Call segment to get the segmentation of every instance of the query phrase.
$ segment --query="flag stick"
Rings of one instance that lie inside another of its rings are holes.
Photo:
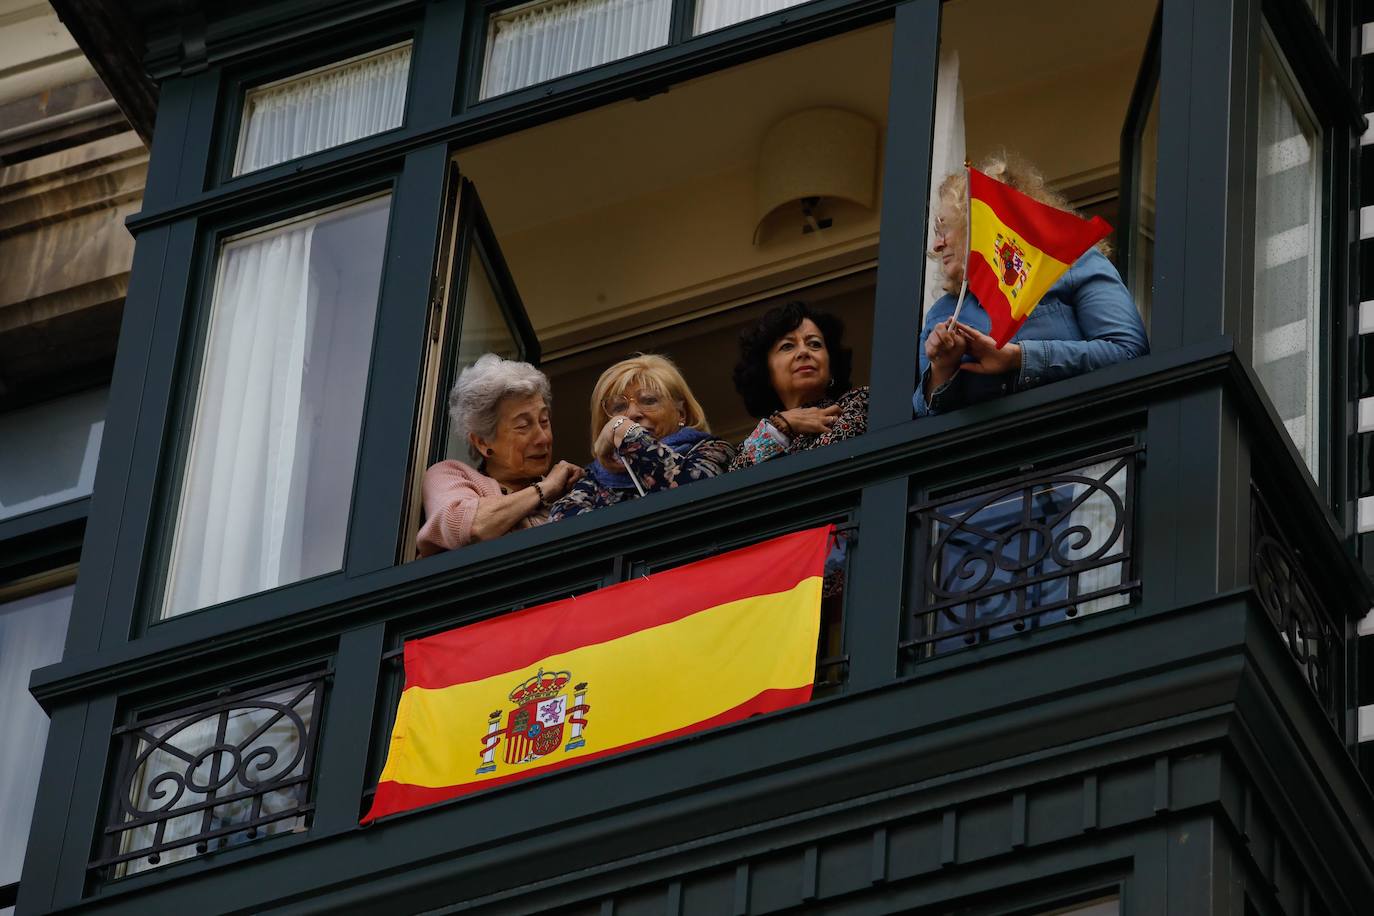
[[[961,286],[955,309],[948,326],[952,329],[957,321],[964,301],[968,286],[968,266],[971,254],[971,177],[969,173],[970,165],[966,160],[965,164],[966,176],[966,230],[965,261]]]
[[[646,496],[646,492],[629,463],[625,462],[622,457],[621,462],[637,491],[640,497]]]

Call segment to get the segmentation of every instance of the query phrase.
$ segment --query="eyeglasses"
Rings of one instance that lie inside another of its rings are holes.
[[[947,241],[952,228],[943,217],[936,217],[933,226],[934,236],[941,241]]]
[[[612,416],[626,413],[630,408],[631,404],[636,404],[644,411],[650,413],[657,411],[662,407],[665,398],[657,393],[649,391],[642,391],[636,395],[629,395],[623,394],[610,397],[603,402],[603,408],[608,416]]]

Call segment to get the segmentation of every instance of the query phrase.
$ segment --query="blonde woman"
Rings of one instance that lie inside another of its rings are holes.
[[[550,521],[557,520],[724,473],[736,453],[730,444],[710,434],[706,416],[675,365],[664,356],[641,353],[613,365],[600,375],[591,397],[591,432],[593,461],[587,466],[585,476],[550,510]]]
[[[975,296],[967,293],[958,323],[949,324],[964,275],[968,227],[967,175],[964,171],[947,176],[940,185],[934,228],[935,243],[928,256],[936,263],[946,295],[932,305],[921,336],[924,343],[918,355],[922,375],[912,401],[917,416],[932,415],[1080,374],[1149,353],[1147,334],[1132,298],[1108,257],[1105,242],[1083,254],[1046,294],[1009,343],[999,350],[989,333],[991,321]],[[1044,177],[1027,163],[1004,154],[984,160],[979,170],[1040,202],[1067,211],[1066,201],[1047,186]]]

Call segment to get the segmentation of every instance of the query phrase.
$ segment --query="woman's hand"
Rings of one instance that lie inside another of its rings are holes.
[[[1019,345],[1010,343],[998,350],[994,338],[960,322],[956,328],[957,334],[964,340],[967,354],[974,361],[962,364],[962,370],[976,374],[1002,374],[1020,370],[1022,354]]]
[[[779,415],[788,428],[782,431],[794,436],[801,435],[820,435],[829,431],[842,411],[838,404],[822,408],[803,407],[782,411]]]
[[[618,415],[609,419],[596,438],[592,449],[594,457],[604,466],[614,470],[624,466],[615,451],[623,440],[633,423],[628,417]]]
[[[957,329],[963,325],[956,325],[951,321],[936,324],[927,338],[924,345],[929,365],[931,391],[927,391],[927,397],[935,390],[945,384],[960,368],[962,359],[968,349],[968,341]]]
[[[545,476],[541,482],[541,488],[547,501],[551,503],[565,495],[584,475],[583,469],[566,461],[559,461]]]

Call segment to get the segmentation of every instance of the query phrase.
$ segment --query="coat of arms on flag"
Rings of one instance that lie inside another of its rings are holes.
[[[814,678],[823,574],[833,528],[825,526],[797,532],[575,597],[513,612],[405,643],[405,678],[386,761],[371,808],[363,822],[600,759],[809,701]],[[596,686],[596,716],[592,718],[588,684]],[[694,685],[684,690],[663,681],[669,670],[674,682]]]
[[[541,667],[537,673],[519,684],[510,692],[509,699],[516,707],[508,711],[505,728],[498,728],[502,710],[493,711],[490,715],[486,734],[482,737],[481,766],[475,771],[479,775],[496,771],[495,750],[505,738],[504,763],[517,765],[531,762],[560,750],[566,726],[569,732],[569,740],[564,750],[571,751],[586,746],[583,730],[588,724],[587,715],[590,708],[585,702],[587,682],[578,683],[572,689],[576,691],[571,704],[566,691],[573,675],[567,671],[546,673]]]

